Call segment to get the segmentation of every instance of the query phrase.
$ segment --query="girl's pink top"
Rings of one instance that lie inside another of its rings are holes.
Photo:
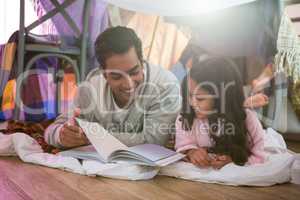
[[[180,120],[181,116],[179,115],[176,121],[176,132],[175,149],[180,152],[191,149],[195,149],[201,147],[212,147],[213,143],[209,135],[208,128],[208,119],[199,120],[201,119],[195,119],[191,130],[186,132],[182,127],[182,123]],[[250,144],[251,155],[248,159],[248,164],[263,163],[265,159],[264,146],[264,136],[265,132],[262,126],[257,117],[255,112],[248,109],[246,109],[246,114],[247,116],[245,121],[248,132],[248,137]]]

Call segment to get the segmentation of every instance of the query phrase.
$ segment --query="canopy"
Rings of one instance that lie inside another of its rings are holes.
[[[279,0],[189,0],[103,0],[118,7],[140,13],[163,16],[166,21],[180,25],[186,25],[192,28],[192,36],[197,44],[207,51],[219,55],[235,57],[254,56],[259,57],[261,62],[264,64],[269,62],[269,58],[273,56],[276,49],[276,41],[280,18],[280,5]],[[139,27],[133,27],[136,29]]]
[[[168,22],[172,22],[178,25],[186,25],[192,29],[193,42],[198,44],[202,48],[209,52],[220,55],[229,56],[236,58],[248,56],[259,56],[267,59],[273,56],[276,49],[277,25],[275,18],[278,0],[163,0],[92,0],[90,15],[89,38],[89,62],[88,67],[97,67],[94,63],[94,42],[99,33],[107,28],[112,20],[112,16],[107,14],[110,7],[106,7],[108,3],[124,9],[134,11],[134,14],[124,11],[130,16],[127,18],[120,14],[121,24],[133,28],[142,40],[145,53],[149,62],[167,67],[175,63],[189,39],[191,35],[182,33],[182,29]],[[55,95],[47,96],[43,94],[56,94],[56,89],[52,73],[41,73],[28,81],[29,87],[22,90],[27,94],[25,104],[32,108],[43,108],[45,113],[34,116],[24,110],[24,120],[35,120],[48,119],[54,117],[58,114],[55,109],[56,102]],[[16,62],[10,62],[10,66],[0,66],[0,78],[1,76],[0,93],[4,95],[0,99],[0,120],[11,119],[14,108],[14,99],[15,95],[13,90],[15,83],[13,74]],[[77,43],[73,39],[74,33],[60,14],[53,17],[49,22],[42,25],[42,34],[66,36],[62,43],[71,46]],[[81,15],[84,1],[78,0],[65,10],[81,30],[82,28],[82,19]],[[29,6],[28,2],[33,2],[35,12],[39,18],[53,9],[52,0],[29,0],[24,4]],[[3,59],[14,60],[7,53],[3,53],[7,46],[11,45],[16,48],[15,40],[0,48],[0,64]],[[62,108],[67,108],[72,98],[62,94]],[[11,13],[13,17],[15,13],[10,11],[1,14],[7,16],[2,22],[6,22],[10,17],[6,14]],[[49,69],[37,62],[37,69]],[[14,5],[10,10],[18,10],[18,6]],[[69,84],[73,78],[63,80]],[[56,0],[61,4],[65,0]],[[39,86],[39,89],[31,90]]]
[[[103,0],[121,8],[137,12],[141,12],[154,15],[167,16],[179,16],[196,15],[227,8],[243,4],[252,2],[257,0]]]

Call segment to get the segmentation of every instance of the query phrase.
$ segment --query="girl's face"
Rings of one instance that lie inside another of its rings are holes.
[[[205,90],[198,86],[197,81],[196,83],[193,79],[189,78],[188,80],[189,96],[189,103],[190,105],[193,109],[195,113],[196,117],[196,118],[201,119],[207,118],[208,115],[213,113],[214,100],[213,95],[211,95]]]

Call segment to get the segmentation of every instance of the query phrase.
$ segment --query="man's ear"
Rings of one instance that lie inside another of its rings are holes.
[[[107,79],[107,75],[104,69],[103,74],[104,78]]]
[[[99,66],[100,71],[102,71],[102,73],[105,79],[107,79],[107,75],[105,71],[105,68],[101,66]]]

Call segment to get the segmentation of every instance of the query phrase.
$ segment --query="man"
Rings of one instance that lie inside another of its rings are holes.
[[[97,122],[109,133],[113,135],[126,145],[130,146],[145,143],[152,143],[164,145],[167,141],[169,137],[169,133],[180,108],[181,104],[179,83],[173,75],[165,69],[155,66],[150,65],[143,60],[142,45],[140,40],[132,29],[119,26],[108,29],[99,35],[95,43],[95,49],[97,57],[101,67],[90,72],[85,82],[79,87],[74,102],[74,109],[72,113],[59,116],[54,123],[47,128],[45,135],[45,139],[50,144],[62,148],[69,148],[87,144],[89,143],[85,135],[82,130],[75,121],[75,117],[79,117],[89,121]]]

